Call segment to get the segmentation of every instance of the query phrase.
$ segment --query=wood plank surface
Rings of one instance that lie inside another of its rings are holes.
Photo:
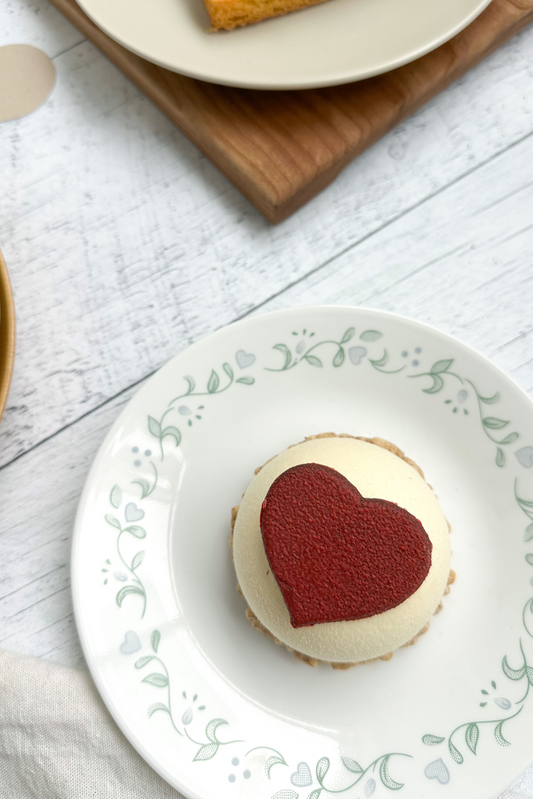
[[[0,17],[2,24],[0,28],[0,45],[15,44],[23,43],[32,45],[42,50],[52,59],[84,40],[84,35],[78,30],[47,0],[18,0],[14,2],[10,0],[3,0],[0,4]]]
[[[72,613],[69,564],[73,523],[82,488],[95,454],[111,424],[150,373],[191,342],[245,315],[297,305],[321,303],[358,304],[402,313],[454,334],[490,358],[533,396],[533,258],[533,108],[532,77],[533,27],[523,31],[384,137],[342,172],[336,181],[297,214],[273,228],[226,179],[135,86],[57,13],[47,0],[0,0],[0,44],[16,41],[37,44],[54,58],[58,79],[54,94],[38,113],[0,127],[0,240],[14,287],[18,328],[15,372],[5,414],[0,423],[0,647],[77,666],[85,665]],[[514,788],[533,797],[531,770]]]
[[[392,310],[433,324],[478,348],[531,391],[533,387],[531,313],[533,294],[531,276],[533,180],[533,96],[530,89],[533,28],[524,31],[390,133],[345,170],[335,183],[289,220],[273,228],[137,89],[87,42],[77,44],[69,35],[55,53],[58,82],[52,98],[36,115],[0,127],[0,165],[4,190],[0,198],[0,239],[14,286],[18,324],[17,362],[6,413],[0,424],[0,539],[5,567],[0,578],[0,646],[77,665],[83,662],[72,616],[69,570],[71,530],[80,492],[94,454],[121,408],[147,376],[187,344],[244,315],[302,303],[351,303]],[[55,19],[35,12],[41,0],[20,0],[19,39],[56,43]],[[0,0],[0,31],[8,31],[13,14],[11,0]]]
[[[53,4],[153,101],[272,223],[285,219],[329,184],[347,164],[392,128],[533,20],[533,0],[495,0],[472,24],[453,39],[419,60],[384,75],[357,83],[317,90],[273,92],[244,90],[218,86],[184,77],[147,62],[120,46],[94,25],[73,0],[51,0]]]
[[[533,273],[531,267],[533,232],[530,210],[533,206],[533,135],[528,136],[477,170],[364,240],[355,249],[340,255],[287,288],[255,313],[310,303],[357,304],[400,313],[434,325],[473,346],[513,376],[533,396],[533,324],[530,310],[533,303]],[[76,665],[83,662],[72,614],[69,566],[72,527],[81,490],[100,443],[125,404],[140,387],[136,384],[0,470],[0,542],[4,568],[0,574],[0,647]],[[46,314],[42,314],[39,329],[46,330]]]
[[[533,132],[533,97],[530,88],[533,28],[528,28],[390,133],[343,171],[336,182],[293,217],[274,227],[267,223],[194,146],[107,60],[87,41],[54,58],[58,79],[52,99],[36,114],[0,128],[0,168],[6,189],[0,199],[0,239],[13,281],[18,320],[17,355],[11,392],[0,428],[0,466],[13,460],[138,382],[189,343],[269,302],[292,286],[334,268],[343,253],[351,259],[354,285],[366,286],[370,279],[357,254],[379,240],[379,232],[393,226],[401,242],[403,226],[442,196],[442,223],[454,219],[451,186],[460,183],[466,192],[473,181],[482,194],[497,189],[496,164],[500,156]],[[374,260],[367,265],[382,275],[381,288],[399,269],[401,251],[416,259],[418,245],[414,239],[378,269]],[[516,179],[526,185],[529,172],[518,164]],[[354,291],[352,302],[363,302],[367,294]],[[48,23],[44,19],[40,37],[45,38]]]

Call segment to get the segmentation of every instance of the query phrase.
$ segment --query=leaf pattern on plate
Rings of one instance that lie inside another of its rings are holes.
[[[162,411],[155,409],[144,417],[145,434],[158,442],[158,454],[148,459],[130,482],[135,487],[137,504],[117,481],[108,490],[108,512],[104,514],[104,526],[115,538],[116,556],[120,562],[119,570],[107,559],[105,586],[115,578],[121,584],[115,596],[115,611],[126,614],[141,610],[144,618],[148,597],[140,575],[149,561],[151,520],[149,513],[142,525],[137,523],[145,514],[154,491],[159,485],[160,471],[167,455],[182,447],[188,431],[219,400],[215,398],[238,385],[248,387],[256,385],[257,376],[241,373],[255,365],[260,371],[283,373],[299,367],[320,382],[341,370],[347,370],[358,379],[365,369],[382,374],[387,381],[411,379],[431,402],[444,402],[446,408],[467,423],[477,419],[477,428],[491,444],[496,470],[503,474],[510,469],[507,449],[521,437],[506,414],[501,393],[483,385],[483,392],[465,373],[459,373],[456,360],[447,353],[436,354],[425,371],[412,371],[402,359],[406,354],[380,330],[349,325],[335,334],[319,336],[311,329],[296,330],[270,347],[265,357],[240,349],[232,360],[220,361],[196,376],[186,375],[180,378],[181,389]],[[285,781],[285,787],[273,786],[272,796],[281,799],[315,799],[333,793],[345,794],[356,787],[368,797],[380,788],[398,792],[405,786],[401,779],[401,759],[413,756],[398,751],[382,754],[365,767],[359,753],[342,755],[337,762],[327,755],[291,763],[285,755],[271,747],[253,747],[245,756],[264,749],[261,768],[265,780]],[[230,735],[231,723],[218,716],[206,722],[201,718],[206,706],[182,692],[183,703],[173,690],[168,669],[160,654],[161,634],[156,628],[150,635],[149,654],[142,655],[133,663],[146,692],[162,698],[147,704],[147,717],[173,729],[190,749],[191,762],[208,764],[216,760],[221,748],[244,743]],[[501,662],[502,675],[513,684],[521,687],[522,697],[513,703],[505,696],[496,696],[483,689],[482,713],[499,708],[494,718],[477,717],[459,724],[449,735],[423,734],[422,744],[439,748],[452,760],[451,768],[461,767],[475,759],[482,746],[508,747],[512,745],[512,720],[522,712],[533,682],[533,672],[520,639],[521,661],[506,655]],[[514,490],[517,507],[528,518],[523,535],[525,543],[533,541],[533,501],[515,479]],[[533,596],[523,606],[522,618],[525,634],[533,639]],[[524,446],[515,451],[516,465],[529,469],[533,464],[533,447]],[[308,762],[310,784],[289,787],[291,776],[297,773],[300,765]],[[524,552],[526,563],[533,566],[533,552]],[[128,508],[134,507],[140,516],[128,518]],[[449,777],[450,773],[442,758],[431,763],[443,763]],[[304,796],[292,788],[306,788]],[[197,399],[206,404],[194,405]]]

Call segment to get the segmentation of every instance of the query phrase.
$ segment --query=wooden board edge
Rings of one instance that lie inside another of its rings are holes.
[[[355,159],[399,124],[425,105],[430,100],[455,82],[467,72],[493,53],[508,40],[533,23],[533,7],[528,12],[519,16],[515,22],[505,29],[483,50],[471,61],[457,69],[452,71],[423,94],[412,105],[406,105],[397,116],[387,122],[382,128],[378,128],[374,135],[364,140],[362,145],[346,153],[344,157],[321,173],[311,182],[285,201],[277,205],[270,205],[261,212],[274,224],[279,224],[316,196],[335,180],[338,175]],[[395,71],[399,73],[406,68],[402,67]],[[430,58],[432,53],[422,58]],[[412,63],[406,66],[412,68]]]
[[[274,225],[284,221],[331,184],[344,168],[392,129],[489,55],[533,21],[533,8],[524,7],[519,0],[508,0],[516,10],[516,19],[503,28],[471,60],[465,59],[459,61],[460,66],[452,70],[429,86],[428,90],[398,110],[398,114],[392,115],[368,137],[357,146],[345,152],[341,158],[315,174],[295,192],[280,196],[255,183],[231,157],[224,149],[218,147],[215,160],[212,153],[216,143],[207,138],[182,114],[176,113],[164,92],[159,91],[143,69],[138,69],[139,64],[148,65],[163,75],[168,74],[185,88],[189,84],[193,87],[201,82],[152,65],[123,47],[98,28],[76,3],[71,0],[49,0],[53,5],[74,25],[164,113],[256,208]],[[427,62],[436,57],[440,50],[456,44],[459,49],[468,38],[473,38],[476,29],[490,13],[492,4],[464,30],[448,43],[422,57],[419,62]],[[401,79],[402,74],[413,69],[415,62],[411,63],[369,81],[386,81],[390,75]]]

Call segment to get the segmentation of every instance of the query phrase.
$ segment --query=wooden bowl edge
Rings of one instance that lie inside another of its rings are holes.
[[[3,413],[7,399],[12,376],[15,352],[15,314],[14,301],[8,272],[1,250],[0,252],[0,419]]]

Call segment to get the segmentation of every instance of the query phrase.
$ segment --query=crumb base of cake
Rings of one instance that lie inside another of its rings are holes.
[[[230,30],[259,22],[264,20],[296,11],[324,2],[326,0],[203,0],[209,16],[213,31],[222,30]]]
[[[394,652],[390,652],[375,658],[354,662],[335,662],[314,658],[290,647],[282,642],[267,629],[259,620],[249,606],[245,611],[246,618],[254,628],[263,633],[278,645],[283,646],[299,660],[315,668],[320,663],[328,665],[337,670],[345,670],[366,663],[373,662],[378,660],[387,661],[393,657]],[[418,639],[429,629],[430,623],[429,620],[415,636],[401,646],[401,648],[405,648],[414,645]],[[450,570],[449,582],[444,593],[446,595],[450,590],[449,586],[455,581],[455,574],[454,570]],[[434,616],[443,609],[443,603],[441,601],[434,612]],[[243,597],[242,591],[237,583],[237,591]]]
[[[393,657],[393,650],[378,657],[354,662],[336,662],[318,659],[296,650],[280,640],[266,627],[265,627],[248,605],[244,614],[254,628],[264,634],[277,644],[284,647],[299,660],[313,667],[323,664],[328,665],[337,670],[345,670],[358,665],[379,660],[388,661]],[[327,432],[307,437],[301,442],[289,446],[289,449],[307,441],[325,438],[348,438],[363,441],[380,447],[392,453],[414,468],[425,481],[424,473],[416,463],[405,455],[402,450],[387,440],[377,437],[370,438],[353,436],[349,434],[338,434],[331,432]],[[412,646],[429,629],[430,623],[428,620],[415,636],[401,645],[401,648]],[[233,555],[233,533],[239,509],[239,505],[232,508],[231,521],[230,547]],[[443,595],[447,595],[450,591],[450,587],[456,579],[456,572],[451,568]],[[441,599],[433,614],[434,616],[443,609],[443,604]],[[272,458],[253,472],[257,475]],[[237,591],[241,597],[245,598],[238,582]],[[451,526],[447,521],[449,531]]]

